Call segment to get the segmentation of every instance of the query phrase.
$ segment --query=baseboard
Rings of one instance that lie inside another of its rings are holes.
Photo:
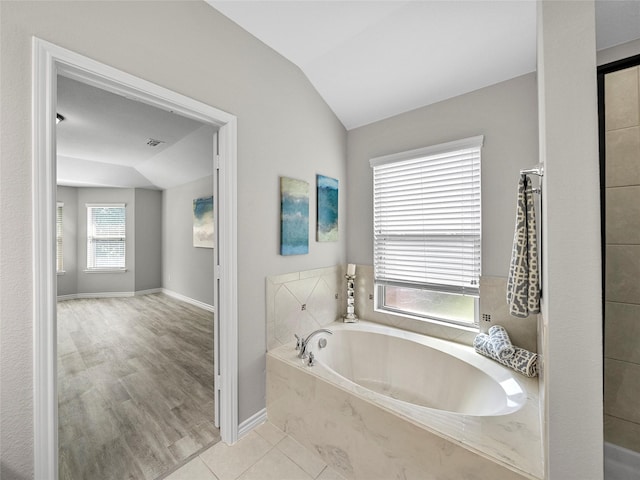
[[[173,291],[169,290],[165,288],[160,289],[164,294],[193,305],[208,311],[214,312],[214,306],[191,298]]]
[[[162,293],[162,288],[152,288],[154,289],[141,290],[135,291],[134,294],[136,296],[150,295],[151,294]]]
[[[255,428],[267,421],[267,412],[266,407],[262,409],[249,418],[241,423],[238,427],[238,440],[245,436],[245,435],[249,433]]]
[[[61,301],[77,299],[78,298],[77,294],[69,294],[65,295],[58,295],[57,297],[57,301]]]
[[[134,296],[134,292],[96,292],[92,293],[81,293],[59,296],[58,295],[57,300],[83,299],[104,298],[129,297]]]
[[[146,295],[159,293],[163,292],[161,288],[143,290],[132,292],[103,292],[85,293],[81,293],[62,295],[57,296],[57,300],[60,301],[76,299],[108,298],[125,297],[129,297]]]

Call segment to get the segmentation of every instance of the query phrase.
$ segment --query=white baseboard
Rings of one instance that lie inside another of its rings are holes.
[[[208,311],[214,312],[214,306],[191,298],[173,291],[163,288],[161,290],[164,294],[193,305]]]
[[[57,301],[61,301],[77,299],[78,298],[77,294],[69,294],[65,295],[58,295],[57,297]]]
[[[134,292],[96,292],[92,293],[81,293],[66,295],[58,296],[57,300],[83,299],[104,298],[129,297],[134,296]]]
[[[240,439],[250,432],[255,428],[267,421],[267,412],[266,408],[262,409],[249,418],[241,423],[238,427],[238,439]]]
[[[155,289],[151,289],[135,291],[134,294],[136,296],[150,295],[151,294],[162,293],[162,288],[153,288]]]
[[[129,297],[146,295],[158,293],[162,292],[161,288],[143,290],[132,292],[103,292],[85,293],[81,293],[62,295],[57,295],[57,300],[60,301],[76,299],[108,298],[125,297]]]

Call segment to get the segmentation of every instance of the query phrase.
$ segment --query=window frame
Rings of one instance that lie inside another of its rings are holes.
[[[127,232],[127,222],[126,218],[127,212],[125,203],[85,203],[87,220],[86,231],[86,266],[85,273],[123,273],[127,271],[127,250],[126,246]],[[93,222],[92,217],[92,210],[98,208],[122,208],[124,211],[124,236],[96,236],[92,235]],[[113,239],[120,239],[123,243],[123,265],[111,267],[95,267],[95,250],[91,245],[96,239],[100,240]],[[91,255],[92,250],[94,254],[92,258]],[[91,265],[91,258],[94,266]]]
[[[374,311],[406,317],[421,321],[435,323],[473,331],[477,331],[479,327],[480,308],[479,301],[479,282],[481,274],[482,242],[481,179],[481,160],[484,137],[480,135],[459,140],[374,158],[369,161],[372,170],[383,165],[400,164],[414,160],[427,159],[450,154],[452,157],[467,150],[477,150],[477,178],[478,197],[477,202],[478,214],[476,218],[478,225],[478,246],[474,257],[477,261],[477,277],[476,293],[472,290],[465,292],[464,286],[460,292],[447,292],[447,287],[435,284],[431,286],[423,284],[419,286],[412,282],[403,283],[402,281],[397,283],[387,280],[378,280],[376,276],[378,261],[376,257],[376,223],[377,205],[376,178],[373,174],[373,201],[374,229],[373,233],[374,253]],[[397,286],[410,289],[431,291],[447,295],[465,295],[473,298],[473,321],[466,321],[451,317],[436,315],[428,313],[422,314],[417,312],[388,305],[385,290],[387,286]],[[420,216],[424,215],[424,211],[420,211]]]

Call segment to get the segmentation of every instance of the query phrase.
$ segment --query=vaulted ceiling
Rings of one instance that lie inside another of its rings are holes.
[[[57,112],[65,118],[57,126],[57,176],[59,185],[164,189],[183,184],[213,174],[213,128],[187,118],[60,76],[58,80],[58,101]],[[152,140],[161,141],[156,146]]]
[[[532,0],[462,0],[458,1],[406,0],[385,1],[351,0],[230,1],[205,0],[212,6],[299,67],[346,127],[350,129],[518,76],[535,70],[536,46],[536,2]],[[58,167],[59,184],[75,186],[111,186],[165,189],[212,174],[212,128],[186,118],[59,76],[58,87],[58,112],[66,118],[57,127]],[[640,0],[597,0],[596,5],[597,48],[601,49],[640,38]],[[149,138],[163,142],[154,147],[147,145]]]

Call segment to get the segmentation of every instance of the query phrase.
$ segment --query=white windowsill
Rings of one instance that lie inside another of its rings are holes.
[[[124,268],[118,268],[114,269],[86,269],[82,271],[85,273],[91,273],[89,274],[97,273],[101,274],[122,273],[126,273],[128,269]]]
[[[375,312],[407,318],[419,322],[428,323],[457,330],[475,333],[479,333],[479,325],[474,323],[469,323],[457,322],[452,320],[450,321],[443,319],[439,319],[432,317],[413,315],[409,313],[385,307],[374,306],[374,310]]]

